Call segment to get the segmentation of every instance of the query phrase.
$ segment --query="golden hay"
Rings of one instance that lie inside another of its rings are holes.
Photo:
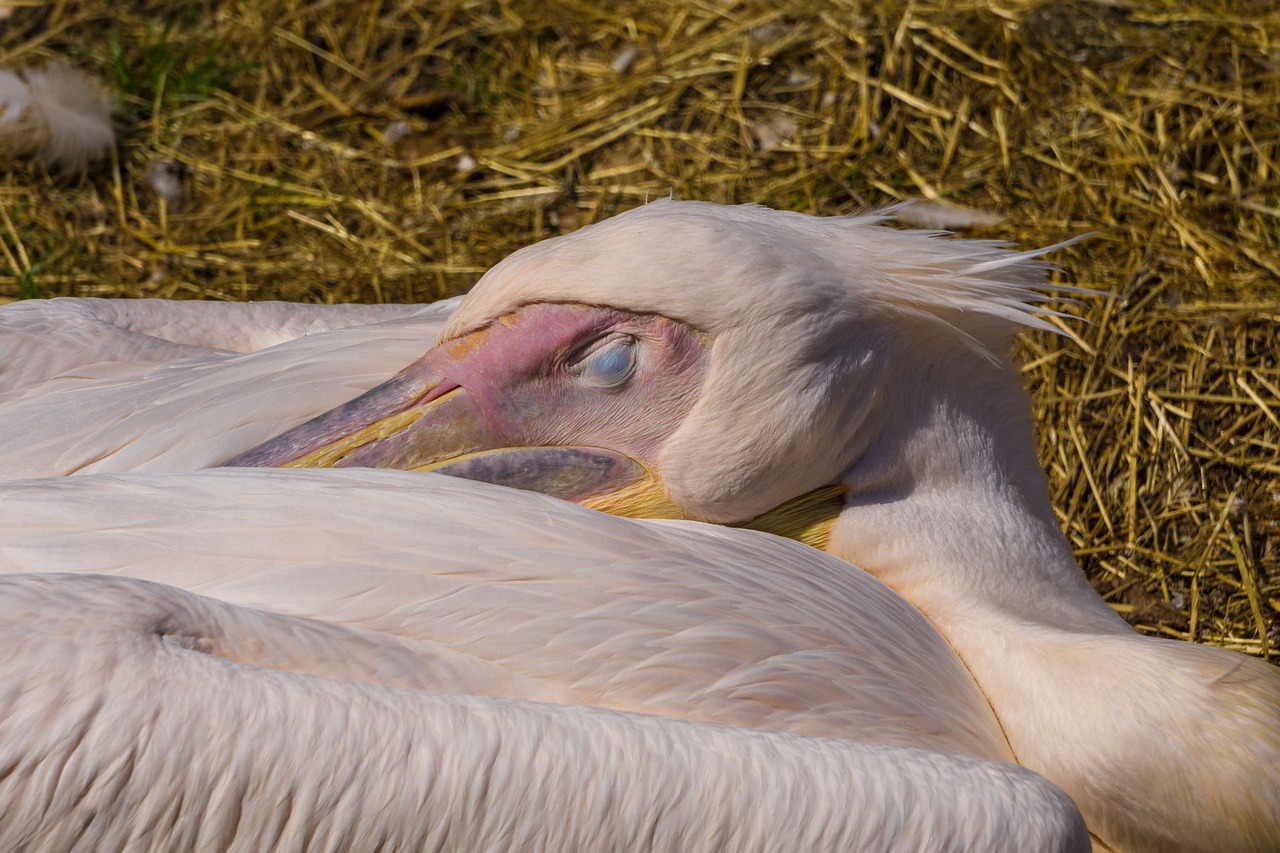
[[[1271,0],[836,2],[790,4],[717,0],[377,3],[211,0],[207,2],[28,3],[0,8],[0,52],[9,68],[63,58],[104,78],[118,96],[122,142],[112,159],[78,178],[51,176],[35,163],[13,163],[0,177],[0,299],[58,295],[322,301],[426,301],[457,292],[511,249],[665,194],[834,214],[909,196],[956,203],[1005,218],[978,233],[1031,247],[1089,231],[1098,235],[1058,254],[1069,280],[1117,294],[1079,306],[1078,343],[1038,334],[1023,341],[1052,490],[1066,530],[1097,587],[1143,631],[1218,644],[1273,658],[1280,643],[1280,452],[1280,11]]]

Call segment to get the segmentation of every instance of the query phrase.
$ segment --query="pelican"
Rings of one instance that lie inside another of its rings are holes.
[[[1008,338],[1039,323],[1042,254],[884,227],[882,214],[826,219],[762,209],[664,200],[518,252],[493,268],[461,303],[428,308],[324,308],[63,302],[0,311],[0,435],[1,598],[0,755],[0,844],[97,849],[282,846],[441,849],[1049,849],[1280,850],[1280,674],[1238,653],[1136,635],[1088,586],[1054,520]]]

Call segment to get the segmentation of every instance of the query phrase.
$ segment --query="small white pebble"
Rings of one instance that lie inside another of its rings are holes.
[[[617,74],[624,74],[631,70],[640,54],[639,48],[633,45],[622,50],[616,55],[611,64],[611,69]]]
[[[797,125],[790,119],[780,114],[765,121],[756,123],[750,126],[750,131],[757,145],[757,149],[763,152],[767,152],[776,150],[792,140],[797,130]]]
[[[145,179],[147,183],[156,194],[165,200],[170,207],[177,207],[183,202],[185,195],[183,184],[183,178],[186,173],[186,167],[181,164],[171,160],[161,160],[153,164],[147,174]]]
[[[754,41],[761,43],[767,43],[776,41],[786,34],[788,30],[786,26],[776,23],[770,23],[748,30],[748,36]]]
[[[409,124],[402,120],[397,120],[390,123],[385,129],[382,134],[387,143],[393,145],[408,135],[411,131]]]

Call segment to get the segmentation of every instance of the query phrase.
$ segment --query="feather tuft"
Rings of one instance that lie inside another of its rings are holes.
[[[42,69],[26,68],[17,73],[0,70],[0,154],[11,157],[33,156],[49,166],[65,173],[84,171],[89,163],[106,155],[115,142],[115,133],[111,122],[112,100],[93,77],[64,64],[52,63]]]

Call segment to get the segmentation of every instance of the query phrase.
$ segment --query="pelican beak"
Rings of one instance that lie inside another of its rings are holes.
[[[467,390],[450,381],[432,365],[434,351],[383,384],[354,399],[223,463],[223,467],[331,468],[347,467],[384,468],[431,472],[540,492],[615,514],[637,517],[682,517],[683,513],[667,498],[658,475],[640,461],[616,451],[591,447],[513,446],[493,427]]]

